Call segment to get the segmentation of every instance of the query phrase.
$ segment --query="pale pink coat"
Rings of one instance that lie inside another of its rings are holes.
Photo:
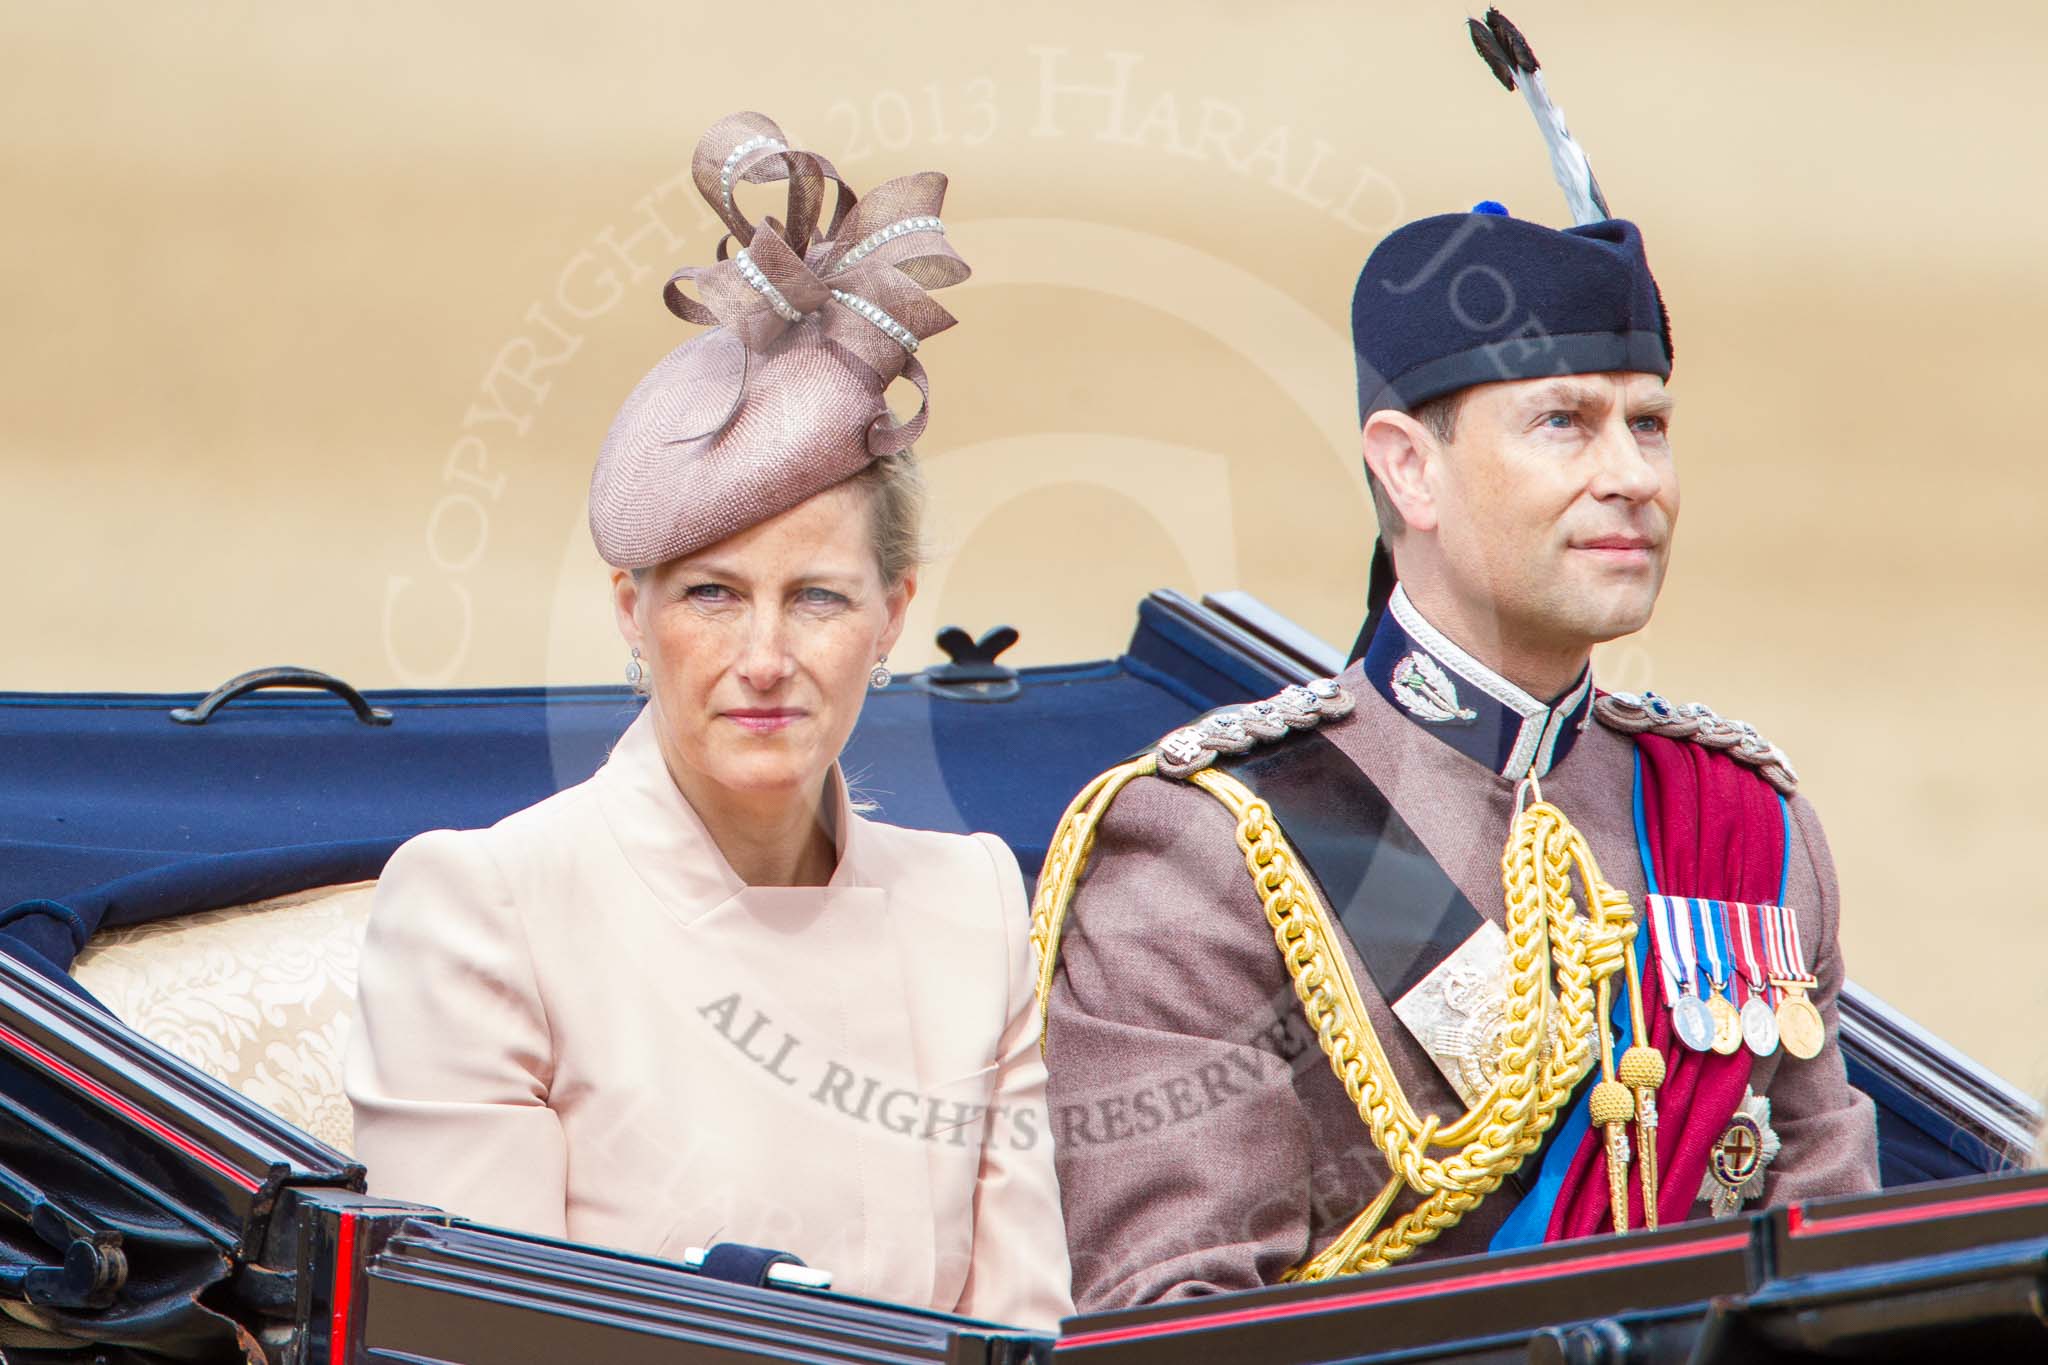
[[[835,1290],[1043,1329],[1070,1311],[1069,1273],[1045,1104],[1023,885],[1013,854],[997,838],[920,832],[865,820],[850,809],[836,771],[840,863],[826,888],[749,887],[738,879],[670,778],[644,712],[594,777],[482,831],[424,833],[401,848],[383,872],[365,944],[346,1083],[371,1190],[503,1226],[671,1258],[721,1240],[777,1247],[833,1272]]]

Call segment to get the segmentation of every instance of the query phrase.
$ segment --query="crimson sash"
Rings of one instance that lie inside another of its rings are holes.
[[[1782,892],[1786,832],[1779,796],[1762,777],[1723,752],[1645,732],[1637,735],[1639,830],[1646,843],[1652,888],[1660,893],[1758,904],[1776,902]],[[1677,1041],[1658,970],[1643,971],[1645,1025],[1651,1042],[1666,1058],[1667,1078],[1658,1093],[1659,1224],[1682,1222],[1691,1215],[1711,1153],[1744,1096],[1753,1058],[1746,1047],[1729,1056],[1691,1050]],[[1544,1240],[1559,1241],[1613,1230],[1603,1132],[1590,1127],[1575,1153],[1552,1213]],[[1644,1225],[1640,1182],[1630,1179],[1630,1226]]]

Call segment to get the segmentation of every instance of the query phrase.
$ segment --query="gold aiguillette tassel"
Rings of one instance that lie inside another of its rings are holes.
[[[1646,1228],[1655,1229],[1658,1225],[1659,1174],[1658,1169],[1656,1092],[1666,1077],[1666,1062],[1661,1052],[1649,1044],[1642,1007],[1642,990],[1633,944],[1625,946],[1624,957],[1634,1042],[1624,1053],[1617,1070],[1621,1082],[1631,1088],[1635,1113]]]
[[[1610,1014],[1611,1000],[1608,980],[1602,978],[1598,991],[1598,1015],[1602,1079],[1594,1086],[1589,1097],[1589,1120],[1604,1133],[1607,1157],[1613,1230],[1624,1233],[1629,1227],[1627,1178],[1631,1151],[1626,1127],[1635,1114],[1635,1099],[1630,1088],[1616,1079],[1613,1058],[1613,1042]]]
[[[1636,1044],[1625,1051],[1618,1070],[1621,1080],[1633,1090],[1641,1180],[1645,1213],[1645,1228],[1655,1229],[1658,1225],[1658,1205],[1659,1183],[1657,1147],[1657,1111],[1655,1093],[1664,1078],[1664,1058],[1655,1048]]]

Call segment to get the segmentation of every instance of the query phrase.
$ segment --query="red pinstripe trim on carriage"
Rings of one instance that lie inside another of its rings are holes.
[[[150,1115],[97,1081],[0,1024],[0,1040],[93,1095],[125,1117],[139,1124],[248,1191],[255,1192],[261,1189],[260,1183],[155,1117]]]
[[[350,1358],[349,1322],[354,1285],[355,1213],[339,1213],[334,1276],[332,1281],[329,1350],[329,1365],[348,1365]]]
[[[1966,1197],[1899,1208],[1881,1209],[1865,1213],[1807,1221],[1806,1205],[1794,1205],[1787,1210],[1789,1236],[1795,1238],[1819,1236],[1914,1223],[1939,1218],[1997,1211],[2048,1204],[2048,1186],[2029,1190]]]
[[[1061,1351],[1115,1343],[1400,1302],[1467,1290],[1537,1282],[1588,1272],[1623,1269],[1701,1257],[1748,1247],[1750,1235],[1745,1231],[1675,1245],[1589,1255],[1539,1265],[1479,1272],[1426,1283],[1365,1291],[1304,1302],[1272,1305],[1214,1314],[1198,1318],[1081,1333],[1059,1339],[1055,1348]]]

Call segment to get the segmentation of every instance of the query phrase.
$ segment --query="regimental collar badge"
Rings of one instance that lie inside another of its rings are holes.
[[[1478,712],[1461,706],[1455,685],[1442,668],[1425,652],[1418,650],[1406,655],[1396,664],[1390,679],[1393,698],[1412,714],[1430,724],[1469,723],[1478,719]]]
[[[1504,777],[1518,781],[1533,769],[1540,778],[1563,760],[1590,719],[1594,693],[1590,669],[1555,703],[1544,703],[1489,668],[1428,623],[1397,584],[1363,658],[1365,677],[1394,705],[1463,754]]]

